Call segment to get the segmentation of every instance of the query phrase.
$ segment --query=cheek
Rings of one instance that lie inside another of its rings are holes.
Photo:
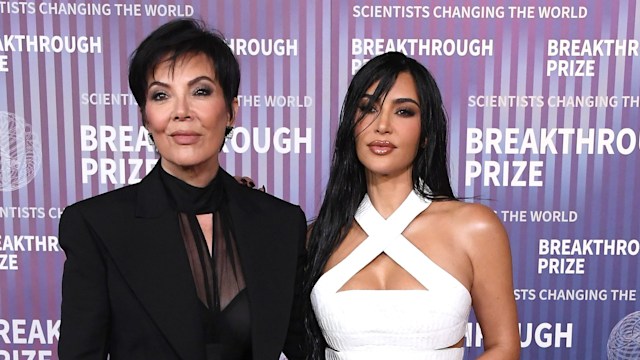
[[[413,140],[413,144],[415,144],[415,148],[416,154],[419,150],[419,149],[423,148],[425,144],[423,141],[422,142],[419,136]]]
[[[153,106],[149,107],[149,105],[146,110],[144,116],[146,124],[147,129],[152,132],[161,133],[165,132],[171,125],[172,120],[170,116],[168,115],[169,113],[165,107]]]
[[[354,134],[357,137],[365,128],[365,126],[363,124],[364,119],[360,121],[358,121],[356,122],[353,128]]]
[[[409,132],[415,136],[414,141],[420,146],[424,144],[421,140],[421,129],[421,124],[419,121],[416,123],[412,124],[408,130],[409,130]]]
[[[363,124],[361,123],[357,125],[356,126],[353,131],[354,135],[354,141],[356,150],[358,155],[362,148],[366,147],[367,135],[367,127],[360,124]]]
[[[155,130],[157,131],[160,126],[162,122],[160,120],[158,116],[158,112],[152,107],[147,107],[142,111],[142,115],[143,123],[151,132],[151,130]]]
[[[206,121],[203,121],[202,124],[205,127],[209,129],[208,130],[217,134],[221,132],[223,136],[226,128],[229,123],[228,113],[219,113],[217,116],[211,117]]]
[[[367,154],[369,154],[369,152],[365,139],[361,136],[357,136],[355,139],[355,149],[356,157],[360,163],[364,163],[362,162],[367,160]]]
[[[230,122],[231,116],[223,104],[208,104],[206,106],[199,108],[197,112],[203,124],[207,123],[210,127],[214,127],[216,128],[221,126],[224,127]]]
[[[374,130],[373,123],[376,120],[370,117],[365,117],[355,124],[353,131],[356,141],[356,146],[358,143],[358,141],[365,141],[361,138],[368,136],[369,133]]]

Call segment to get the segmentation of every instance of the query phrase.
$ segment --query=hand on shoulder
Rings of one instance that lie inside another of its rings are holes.
[[[234,175],[235,180],[240,184],[250,188],[256,189],[263,192],[267,192],[264,185],[258,188],[257,189],[255,183],[250,177],[244,176],[240,176],[236,175],[235,177]]]

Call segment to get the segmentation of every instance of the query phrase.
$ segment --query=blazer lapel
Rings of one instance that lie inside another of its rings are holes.
[[[123,276],[166,338],[181,358],[189,360],[203,358],[203,345],[196,293],[185,248],[180,235],[177,214],[169,208],[165,191],[160,181],[158,169],[154,169],[138,186],[135,219],[125,215],[114,224],[127,224],[124,226],[112,227],[109,237],[110,241],[106,245]],[[121,236],[124,228],[130,234],[125,237]]]
[[[260,196],[268,196],[255,190],[242,187],[228,174],[220,169],[218,176],[222,176],[229,201],[229,208],[233,223],[234,233],[250,300],[250,312],[252,328],[252,338],[254,359],[270,359],[277,358],[283,344],[288,325],[288,320],[292,304],[295,270],[296,246],[286,246],[286,239],[280,239],[276,242],[270,242],[274,235],[274,229],[278,229],[286,219],[279,218],[277,214],[270,213],[261,209]]]

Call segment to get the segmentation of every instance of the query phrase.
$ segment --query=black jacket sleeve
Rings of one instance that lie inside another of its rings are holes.
[[[298,213],[294,223],[295,228],[297,232],[297,238],[298,251],[297,266],[295,282],[294,297],[289,327],[284,352],[289,360],[306,359],[306,354],[305,347],[306,343],[305,338],[306,334],[304,324],[304,315],[302,312],[303,307],[302,290],[302,285],[307,258],[306,247],[305,248],[307,227],[305,215],[298,207]]]
[[[96,234],[92,232],[91,228],[77,207],[72,205],[66,208],[60,220],[59,229],[59,242],[66,255],[63,274],[60,336],[58,346],[58,355],[60,360],[91,359],[106,359],[108,351],[109,322],[110,316],[105,266]]]

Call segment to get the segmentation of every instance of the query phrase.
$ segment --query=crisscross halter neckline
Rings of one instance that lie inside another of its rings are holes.
[[[464,337],[471,305],[471,298],[467,289],[456,279],[435,263],[402,234],[406,228],[413,220],[430,206],[431,202],[412,191],[399,207],[386,219],[379,214],[373,206],[368,196],[364,197],[354,218],[368,236],[350,254],[320,277],[311,293],[312,306],[326,342],[325,357],[329,360],[373,360],[395,358],[410,360],[458,360],[463,358],[464,348],[452,347]],[[347,281],[383,253],[388,256],[418,281],[425,288],[418,290],[340,290]]]
[[[364,240],[344,259],[323,275],[318,282],[323,281],[331,284],[329,291],[338,292],[346,283],[350,279],[377,257],[384,253],[410,274],[428,291],[452,287],[452,282],[466,291],[462,284],[436,264],[410,241],[402,233],[413,220],[430,206],[431,201],[423,198],[412,191],[398,208],[386,219],[375,209],[368,195],[365,195],[355,215],[355,219],[368,237]],[[393,291],[391,290],[373,290],[377,291]]]
[[[412,192],[415,196],[409,195],[397,209],[386,219],[379,214],[371,202],[369,196],[366,194],[355,215],[355,219],[368,237],[342,261],[329,271],[335,274],[332,282],[337,291],[350,279],[377,257],[384,253],[418,280],[426,289],[430,288],[417,275],[422,271],[414,266],[425,260],[416,261],[415,257],[424,256],[402,233],[411,222],[430,205],[430,201],[424,201]]]

